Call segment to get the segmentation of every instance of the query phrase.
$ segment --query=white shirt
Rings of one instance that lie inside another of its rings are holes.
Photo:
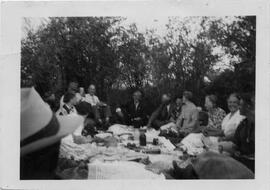
[[[245,116],[240,115],[240,111],[239,110],[231,116],[231,113],[230,113],[223,119],[222,124],[222,129],[224,132],[225,136],[233,135],[235,132],[237,128],[240,123],[245,117]]]
[[[86,94],[85,97],[84,101],[91,104],[92,106],[96,106],[100,101],[98,97],[94,95]]]

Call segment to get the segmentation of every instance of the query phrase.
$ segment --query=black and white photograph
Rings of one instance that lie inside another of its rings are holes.
[[[226,17],[172,17],[156,18],[102,17],[70,17],[22,18],[21,73],[21,142],[20,179],[255,179],[255,86],[256,16],[228,16]]]
[[[4,124],[13,128],[14,137],[1,135],[3,139],[12,138],[16,139],[9,150],[15,154],[17,183],[36,184],[51,180],[54,184],[65,180],[65,185],[78,182],[99,183],[104,180],[121,180],[115,188],[124,189],[133,187],[124,181],[133,180],[146,182],[149,186],[163,181],[177,183],[177,187],[182,183],[197,183],[205,179],[210,185],[212,179],[229,188],[230,181],[246,184],[258,182],[262,176],[266,178],[270,171],[269,152],[269,131],[268,127],[269,99],[269,57],[264,54],[269,48],[269,35],[262,36],[262,28],[269,31],[269,23],[263,28],[265,19],[257,12],[264,9],[258,5],[258,10],[240,13],[235,11],[219,14],[215,11],[208,14],[178,14],[175,8],[167,8],[166,12],[157,13],[160,7],[151,13],[151,6],[144,4],[138,4],[144,8],[137,13],[128,6],[131,13],[116,11],[123,5],[118,2],[119,6],[100,8],[100,14],[89,13],[80,5],[83,14],[64,13],[73,8],[71,3],[60,9],[64,14],[56,13],[56,9],[44,8],[39,4],[29,4],[21,6],[30,11],[21,12],[16,18],[16,48],[8,47],[8,35],[15,36],[11,29],[3,29],[2,40],[7,53],[1,59],[10,66],[1,71],[1,79],[7,83],[11,82],[7,72],[15,68],[14,96],[5,92],[3,101],[12,124]],[[7,21],[9,14],[6,10],[2,25],[13,25]],[[15,106],[7,106],[15,95],[19,96],[13,102]],[[9,151],[6,144],[0,151]],[[18,119],[12,119],[12,110]],[[262,46],[264,38],[268,45]],[[269,186],[265,183],[260,189]],[[78,7],[74,6],[74,10],[80,11]],[[17,61],[12,67],[12,60]],[[9,89],[7,84],[3,89]],[[10,170],[7,175],[12,176]],[[7,6],[5,10],[12,9]],[[35,14],[30,12],[35,9]]]

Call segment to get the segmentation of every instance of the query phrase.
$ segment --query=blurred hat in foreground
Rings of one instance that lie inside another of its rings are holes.
[[[22,88],[21,91],[21,134],[20,138],[21,156],[45,147],[50,145],[58,141],[65,136],[71,133],[81,125],[83,124],[83,117],[77,115],[57,116],[53,113],[48,104],[44,102],[40,96],[33,87],[31,88]]]
[[[193,167],[199,179],[254,179],[254,173],[246,167],[246,166],[232,158],[231,157],[216,153],[212,152],[208,152],[198,155],[192,162]]]

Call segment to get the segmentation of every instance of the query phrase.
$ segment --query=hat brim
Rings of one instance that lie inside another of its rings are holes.
[[[73,114],[69,114],[71,115],[63,116],[56,116],[58,120],[60,127],[59,125],[59,130],[55,135],[43,138],[27,145],[22,147],[21,148],[21,156],[22,156],[40,149],[55,143],[61,139],[62,138],[75,131],[79,126],[83,125],[84,118],[81,116]]]

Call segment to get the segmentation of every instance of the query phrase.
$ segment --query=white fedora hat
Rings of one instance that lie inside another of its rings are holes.
[[[83,125],[84,120],[82,116],[77,115],[57,116],[53,113],[48,104],[45,103],[40,96],[33,87],[31,88],[22,88],[21,91],[21,135],[20,140],[21,152],[21,156],[32,152],[36,150],[40,149],[57,142],[62,138],[71,133],[80,126]]]

